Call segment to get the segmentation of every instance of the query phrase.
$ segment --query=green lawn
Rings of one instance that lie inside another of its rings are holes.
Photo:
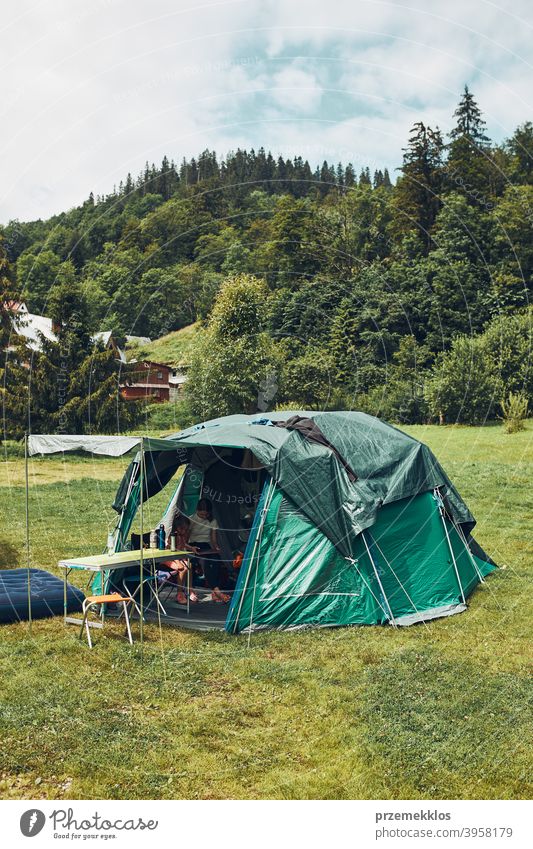
[[[412,427],[406,429],[432,447],[478,518],[477,538],[504,568],[489,577],[485,588],[475,591],[467,613],[403,630],[381,627],[264,634],[247,639],[218,633],[196,634],[147,626],[143,659],[138,644],[131,649],[110,625],[91,653],[59,619],[34,623],[31,635],[27,625],[0,626],[1,685],[0,696],[0,796],[7,798],[522,798],[531,797],[531,632],[532,496],[533,422],[526,432],[506,437],[500,428]],[[70,457],[66,462],[39,459],[30,463],[33,565],[51,568],[62,555],[102,550],[112,513],[109,506],[126,461]],[[10,459],[1,481],[1,566],[24,565],[24,495],[21,459]]]

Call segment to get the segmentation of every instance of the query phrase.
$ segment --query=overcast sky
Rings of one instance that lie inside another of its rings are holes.
[[[325,159],[393,169],[399,164],[410,126],[419,118],[447,132],[461,89],[468,82],[484,111],[491,137],[500,141],[520,123],[533,117],[533,8],[527,0],[409,0],[235,0],[207,3],[177,0],[4,0],[1,30],[1,141],[0,220],[43,218],[82,202],[90,193],[106,193],[130,171],[136,176],[146,160],[159,162],[164,154],[177,161],[209,147],[222,155],[239,146],[271,149],[275,155],[304,155],[313,165]]]

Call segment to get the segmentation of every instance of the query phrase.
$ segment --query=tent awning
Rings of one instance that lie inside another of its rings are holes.
[[[28,440],[28,452],[31,457],[37,454],[49,454],[80,450],[95,454],[117,457],[125,454],[140,444],[140,437],[102,436],[70,435],[29,435]]]

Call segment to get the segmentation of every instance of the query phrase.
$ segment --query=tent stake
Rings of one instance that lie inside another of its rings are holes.
[[[24,440],[25,450],[25,515],[26,537],[26,554],[27,576],[28,619],[29,623],[29,631],[32,632],[32,617],[31,594],[31,571],[30,548],[30,535],[29,512],[29,483],[28,460],[28,434],[26,431]]]
[[[382,595],[387,607],[392,625],[396,628],[397,624],[392,612],[389,602],[386,595],[381,581],[379,575],[377,568],[366,539],[364,531],[362,531],[361,535],[363,539],[365,546],[366,550],[374,570],[375,575],[379,585]]]
[[[444,512],[444,507],[442,498],[438,489],[434,489],[434,494],[436,497],[438,509],[444,529],[447,542],[451,555],[457,580],[463,604],[466,606],[466,601],[462,585],[460,578],[457,564],[449,536],[448,528],[447,527]]]

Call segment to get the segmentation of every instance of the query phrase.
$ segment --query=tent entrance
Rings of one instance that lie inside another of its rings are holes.
[[[199,575],[192,570],[192,588],[199,599],[197,603],[189,605],[189,610],[176,602],[177,589],[162,585],[160,598],[165,614],[155,601],[151,603],[145,615],[146,619],[180,627],[196,629],[224,628],[241,571],[246,571],[246,554],[265,484],[270,478],[264,468],[249,449],[223,447],[195,452],[176,486],[175,477],[167,486],[174,488],[164,513],[157,523],[163,523],[168,535],[171,531],[176,516],[180,514],[190,517],[194,515],[200,498],[206,499],[211,503],[213,516],[218,525],[217,536],[221,551],[220,562],[221,581],[220,588],[232,599],[228,605],[210,601],[210,593]],[[242,570],[234,569],[233,562],[238,552],[244,556]],[[169,551],[169,561],[173,557]]]

